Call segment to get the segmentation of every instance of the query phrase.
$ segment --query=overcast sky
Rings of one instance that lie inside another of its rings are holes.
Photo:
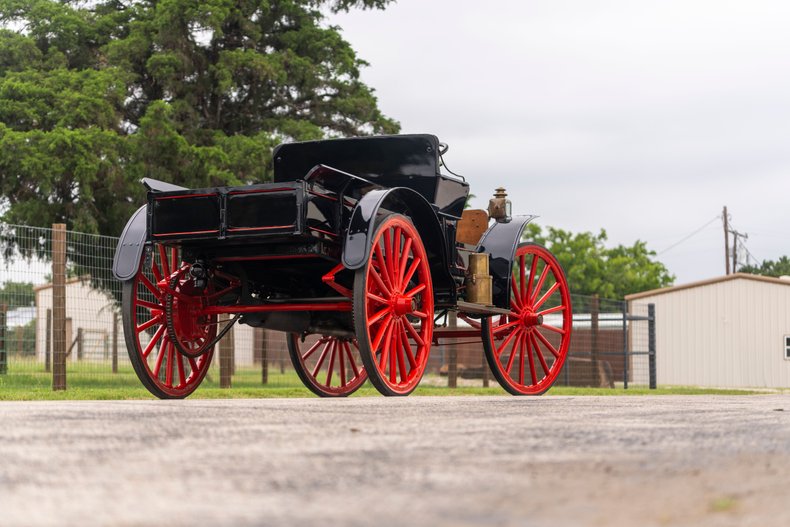
[[[477,198],[475,206],[483,208],[496,185],[506,186],[512,199],[514,212],[540,214],[539,223],[576,231],[606,229],[611,244],[645,240],[682,283],[724,274],[724,236],[720,218],[674,248],[665,250],[718,216],[727,204],[734,227],[749,235],[746,247],[760,261],[790,253],[790,1],[660,0],[492,0],[487,2],[460,0],[400,0],[385,11],[360,11],[331,17],[362,58],[369,62],[362,79],[376,90],[382,111],[401,122],[403,133],[433,133],[450,145],[447,166],[467,177]]]

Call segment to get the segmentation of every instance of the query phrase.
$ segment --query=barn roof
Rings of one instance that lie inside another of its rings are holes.
[[[790,286],[790,280],[783,278],[778,278],[746,273],[735,273],[705,280],[663,288],[646,291],[625,296],[626,301],[635,300],[678,291],[686,289],[690,289],[740,279],[779,285],[786,286]]]

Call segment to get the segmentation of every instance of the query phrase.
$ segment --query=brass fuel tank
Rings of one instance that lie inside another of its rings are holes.
[[[466,301],[489,306],[493,304],[492,299],[492,279],[489,270],[489,253],[475,253],[469,255],[469,264],[466,282]]]

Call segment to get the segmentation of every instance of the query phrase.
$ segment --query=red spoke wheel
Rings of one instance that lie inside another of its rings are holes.
[[[207,350],[201,348],[216,337],[217,327],[217,316],[200,315],[200,310],[207,302],[206,293],[198,290],[188,272],[188,264],[180,262],[177,248],[156,244],[148,267],[143,262],[136,276],[131,280],[124,282],[122,308],[125,339],[131,362],[138,377],[146,388],[154,395],[160,398],[183,398],[191,394],[200,384],[208,371],[213,354],[213,347]],[[179,352],[170,335],[174,334],[181,348],[202,353],[195,357],[186,356]],[[172,328],[168,330],[165,313],[170,308]]]
[[[370,256],[365,266],[356,271],[354,287],[354,322],[362,360],[371,382],[384,396],[407,395],[413,391],[422,378],[429,355],[433,332],[433,288],[426,251],[415,227],[405,216],[393,214],[381,221],[375,232]]]
[[[504,389],[514,395],[540,395],[552,386],[564,364],[569,348],[572,326],[572,310],[569,289],[563,270],[554,256],[544,247],[534,244],[520,244],[516,251],[511,278],[510,303],[511,314],[487,318],[482,325],[483,344],[486,358],[493,374]]]
[[[306,387],[317,395],[324,397],[343,397],[352,394],[366,381],[367,375],[360,357],[358,345],[356,339],[344,339],[332,336],[320,336],[314,335],[308,336],[304,342],[300,343],[299,334],[291,333],[286,340],[292,364],[298,375]]]

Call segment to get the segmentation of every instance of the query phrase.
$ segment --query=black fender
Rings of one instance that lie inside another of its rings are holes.
[[[130,280],[137,274],[145,245],[147,233],[147,206],[143,205],[130,217],[119,239],[114,257],[112,270],[115,277],[121,281]],[[141,183],[151,192],[164,192],[185,190],[187,188],[150,178],[142,178]]]
[[[347,268],[352,270],[362,268],[369,259],[376,222],[379,212],[383,210],[394,213],[401,213],[408,217],[419,232],[428,257],[436,303],[442,304],[455,302],[455,284],[449,270],[448,257],[443,228],[437,215],[430,203],[420,194],[411,189],[403,187],[396,188],[371,190],[359,201],[353,211],[343,245],[342,263]]]
[[[494,223],[484,234],[477,247],[477,252],[484,252],[489,254],[490,270],[492,277],[492,284],[493,302],[496,307],[510,309],[509,295],[512,265],[515,257],[515,251],[520,242],[525,226],[537,216],[533,215],[513,216],[512,221],[505,223]]]
[[[147,230],[147,219],[146,217],[147,205],[142,205],[132,216],[127,223],[119,239],[114,257],[112,270],[115,277],[121,281],[126,281],[131,279],[137,274],[145,245]]]

